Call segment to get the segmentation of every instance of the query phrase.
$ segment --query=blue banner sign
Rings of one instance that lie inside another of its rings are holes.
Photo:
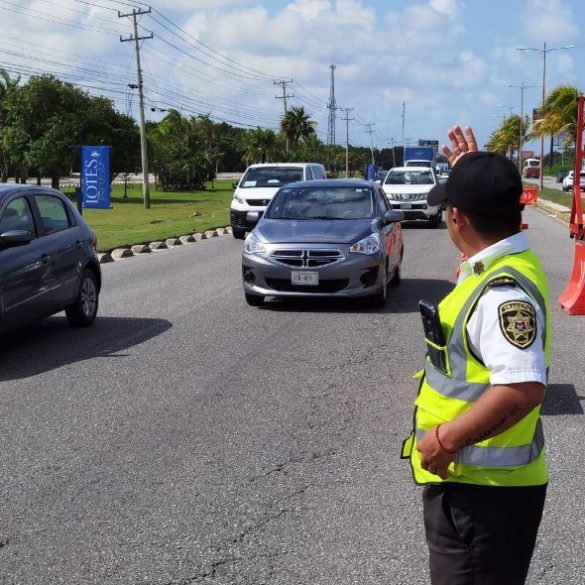
[[[366,179],[370,181],[374,181],[376,177],[377,173],[377,167],[374,163],[369,163],[367,167]]]
[[[110,147],[111,146],[82,146],[81,170],[82,199],[84,208],[110,209]]]

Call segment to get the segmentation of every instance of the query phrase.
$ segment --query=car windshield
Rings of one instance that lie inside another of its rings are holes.
[[[326,187],[312,187],[284,188],[280,190],[272,201],[265,215],[266,218],[273,219],[303,220],[318,219],[333,219],[346,220],[372,218],[375,213],[375,206],[372,189],[365,187],[339,187],[330,186]]]
[[[303,170],[299,167],[282,167],[263,167],[251,168],[247,171],[239,185],[239,188],[278,188],[289,183],[303,180]]]
[[[431,171],[420,171],[404,170],[402,171],[390,171],[386,177],[385,184],[402,185],[432,185],[434,183]]]

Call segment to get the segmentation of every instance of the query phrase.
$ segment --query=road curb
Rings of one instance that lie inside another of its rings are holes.
[[[115,261],[134,256],[130,248],[116,248],[118,249],[114,249],[111,253],[111,258]]]
[[[138,244],[140,245],[135,245],[131,247],[131,250],[134,255],[139,255],[149,253],[153,252],[152,251],[152,250],[148,245]]]
[[[154,241],[149,244],[149,246],[153,251],[158,250],[164,250],[168,249],[168,248],[165,242],[159,241]]]

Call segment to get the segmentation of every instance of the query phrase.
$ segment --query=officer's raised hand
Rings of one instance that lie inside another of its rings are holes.
[[[466,126],[464,132],[459,125],[454,125],[451,130],[448,131],[448,137],[451,143],[451,148],[443,145],[442,150],[452,167],[458,160],[465,154],[469,152],[474,152],[478,151],[477,142],[472,129],[468,126]]]

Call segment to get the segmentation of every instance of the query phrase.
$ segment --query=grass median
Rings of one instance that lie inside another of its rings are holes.
[[[98,237],[98,251],[103,252],[122,247],[191,234],[230,224],[229,210],[233,192],[232,181],[215,181],[213,188],[209,185],[205,191],[193,192],[168,192],[158,191],[151,187],[150,196],[151,206],[149,210],[144,208],[142,185],[136,184],[128,185],[126,199],[123,185],[112,185],[111,210],[84,209],[83,216]],[[73,197],[73,189],[65,188],[64,192]]]

